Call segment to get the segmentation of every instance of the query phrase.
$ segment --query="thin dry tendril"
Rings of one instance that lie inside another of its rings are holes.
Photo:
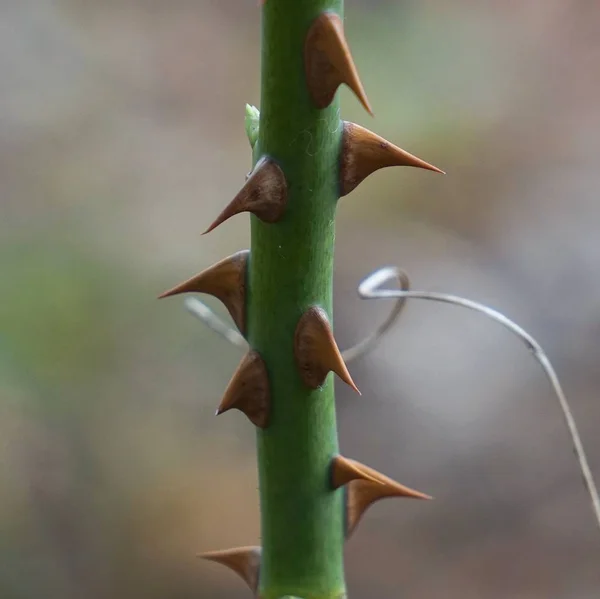
[[[546,354],[540,345],[528,332],[501,313],[485,305],[461,297],[443,293],[409,290],[404,288],[400,289],[394,289],[382,288],[387,282],[398,279],[402,271],[395,267],[383,267],[365,278],[358,287],[359,296],[364,299],[419,299],[446,303],[464,307],[479,312],[501,324],[516,335],[527,347],[542,367],[557,397],[567,427],[572,439],[574,451],[577,458],[586,488],[591,500],[592,507],[596,522],[600,528],[600,499],[575,420],[557,375]]]

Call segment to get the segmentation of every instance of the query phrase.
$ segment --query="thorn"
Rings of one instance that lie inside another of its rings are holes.
[[[331,371],[335,372],[341,379],[355,390],[359,395],[361,394],[350,375],[335,340],[325,311],[319,307],[313,306],[306,311],[300,319],[295,332],[294,347],[295,356],[302,380],[309,388],[316,389],[322,385],[327,375]]]
[[[248,546],[219,551],[208,552],[198,555],[203,559],[215,562],[228,567],[240,576],[247,584],[254,594],[258,587],[259,574],[261,554],[261,548],[254,546]]]
[[[429,500],[433,497],[400,484],[371,468],[352,460],[350,461],[366,476],[347,482],[346,509],[346,521],[347,525],[346,536],[350,537],[366,510],[374,503],[387,497],[402,497],[425,500]]]
[[[315,19],[308,32],[305,43],[305,70],[308,90],[317,108],[322,109],[330,105],[339,86],[344,83],[352,90],[368,113],[373,117],[373,112],[355,67],[345,36],[342,20],[338,15],[332,12],[325,12]]]
[[[213,295],[225,305],[242,335],[245,331],[245,305],[246,267],[249,255],[249,250],[242,250],[220,261],[191,278],[159,295],[160,299],[184,293],[205,293]]]
[[[287,201],[287,183],[283,171],[275,161],[267,157],[262,157],[257,163],[240,191],[202,235],[205,235],[230,218],[242,212],[251,212],[264,222],[269,223],[275,223],[283,217]]]
[[[412,155],[372,132],[354,123],[344,121],[340,178],[341,196],[346,195],[356,188],[368,175],[382,168],[394,166],[409,166],[421,168],[444,174],[442,170]]]
[[[219,415],[231,409],[237,409],[244,413],[255,426],[265,429],[268,425],[270,406],[270,392],[268,376],[265,364],[258,352],[251,350],[243,358],[231,379],[226,389],[222,400],[215,415]]]
[[[367,480],[373,482],[379,482],[377,478],[369,474],[363,465],[353,460],[338,455],[332,459],[331,476],[331,481],[333,489],[337,489],[353,480]]]

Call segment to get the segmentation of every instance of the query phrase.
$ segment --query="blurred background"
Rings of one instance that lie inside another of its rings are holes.
[[[221,567],[197,560],[197,552],[258,543],[259,530],[254,431],[237,411],[214,421],[214,408],[242,354],[186,313],[181,299],[155,301],[158,293],[249,243],[248,217],[235,218],[205,239],[199,235],[242,184],[251,162],[244,130],[244,103],[259,104],[259,11],[254,0],[1,0],[0,5],[0,593],[1,599],[172,599],[248,597],[244,583]],[[600,4],[573,0],[523,0],[516,2],[347,0],[346,32],[377,118],[370,119],[347,89],[341,91],[344,118],[364,125],[448,172],[446,178],[415,169],[387,169],[374,175],[340,203],[337,227],[335,289],[336,334],[343,348],[355,342],[387,314],[386,302],[362,302],[354,290],[361,279],[383,263],[406,267],[415,288],[452,292],[491,304],[528,329],[545,347],[571,400],[596,477],[600,477],[600,278],[600,132]],[[600,539],[555,399],[538,365],[514,336],[480,315],[449,306],[411,301],[394,331],[369,356],[352,364],[362,398],[339,386],[337,400],[342,452],[436,498],[432,503],[385,501],[373,506],[346,548],[350,598],[589,599],[600,594]]]

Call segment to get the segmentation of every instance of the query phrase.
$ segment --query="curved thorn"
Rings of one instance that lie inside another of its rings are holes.
[[[333,489],[337,489],[345,485],[354,480],[367,480],[372,482],[379,483],[378,479],[359,463],[340,455],[338,455],[333,458],[331,465],[331,484]]]
[[[207,234],[232,217],[243,212],[250,212],[266,223],[274,223],[279,221],[283,216],[286,208],[288,191],[286,178],[280,166],[271,158],[263,156],[257,163],[247,178],[242,188],[238,193],[213,222],[201,235]]]
[[[352,534],[360,521],[370,506],[383,499],[390,497],[397,497],[424,500],[431,500],[431,496],[425,494],[406,487],[375,471],[367,469],[376,475],[378,480],[374,481],[363,479],[353,480],[348,483],[346,487],[346,538],[348,539]]]
[[[317,108],[322,109],[330,105],[340,84],[345,84],[350,88],[368,113],[373,117],[373,112],[360,79],[345,37],[343,22],[339,15],[329,11],[321,14],[315,19],[308,32],[305,42],[304,54],[306,82],[311,96]]]
[[[361,393],[353,381],[337,345],[326,312],[318,306],[311,306],[300,318],[296,327],[294,339],[294,355],[300,376],[304,384],[309,388],[316,389],[322,386],[329,372],[334,372],[343,381],[351,387],[360,395]]]
[[[399,166],[406,166],[419,168],[443,174],[445,172],[395,145],[371,131],[355,123],[344,121],[343,125],[342,148],[340,163],[340,193],[342,197],[347,195],[371,174],[383,168]]]
[[[359,296],[364,299],[419,299],[445,303],[460,306],[481,313],[502,325],[518,337],[526,346],[541,366],[553,389],[558,401],[567,428],[572,440],[574,450],[591,503],[596,522],[600,528],[600,499],[575,420],[557,375],[548,357],[540,345],[527,331],[498,311],[483,304],[462,297],[449,294],[434,292],[381,288],[389,281],[395,279],[399,276],[399,269],[395,267],[383,267],[365,278],[360,284],[358,290]]]
[[[208,552],[203,553],[198,555],[200,558],[220,564],[229,568],[244,580],[252,592],[256,592],[258,585],[259,574],[261,555],[261,548],[256,546],[246,546],[232,549]]]
[[[226,307],[239,330],[244,334],[245,324],[245,309],[246,275],[247,264],[250,250],[242,250],[219,261],[193,277],[162,293],[159,299],[187,293],[206,293],[212,295],[221,301]]]
[[[269,422],[271,402],[269,379],[265,363],[259,353],[250,349],[241,361],[229,382],[215,415],[222,414],[232,409],[238,409],[256,426],[263,429],[267,427]]]

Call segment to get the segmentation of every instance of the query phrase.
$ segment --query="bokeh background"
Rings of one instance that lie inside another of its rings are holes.
[[[258,543],[259,527],[254,432],[239,412],[213,420],[215,406],[242,354],[191,317],[177,298],[157,303],[156,294],[249,243],[248,217],[236,217],[207,238],[199,235],[243,182],[251,161],[243,124],[245,103],[259,104],[259,11],[254,0],[1,0],[0,7],[0,597],[4,599],[231,599],[249,596],[242,582],[223,568],[197,560],[198,551]],[[347,0],[346,31],[377,117],[372,121],[346,89],[341,90],[344,118],[365,125],[448,172],[446,178],[412,168],[380,171],[339,204],[335,281],[336,334],[344,348],[368,332],[387,312],[386,302],[364,302],[356,296],[356,283],[382,263],[406,267],[414,287],[462,294],[496,307],[530,330],[547,350],[570,397],[595,474],[600,478],[600,196],[600,4],[591,1]],[[357,599],[411,597],[456,599],[589,599],[600,594],[600,540],[555,399],[538,365],[511,334],[481,316],[452,306],[410,302],[397,327],[371,354],[352,365],[362,398],[339,386],[337,402],[342,451],[436,497],[432,503],[384,501],[372,508],[346,548],[350,597]]]

